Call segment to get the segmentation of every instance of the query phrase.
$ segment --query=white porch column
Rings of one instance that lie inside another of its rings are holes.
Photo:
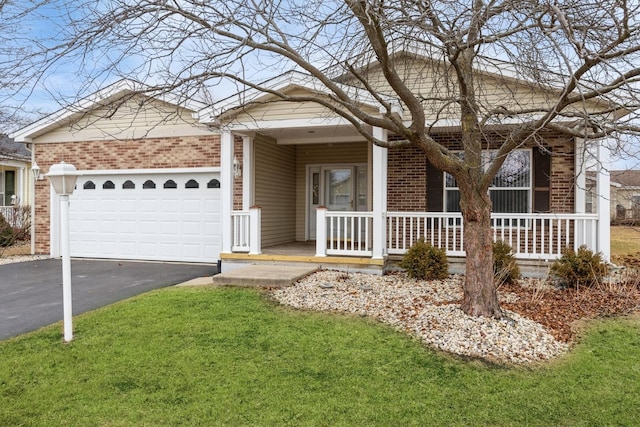
[[[24,166],[18,169],[17,186],[15,193],[18,197],[17,204],[22,206],[28,203],[28,199],[23,198],[27,196],[27,192],[24,190],[28,187],[25,184],[26,175]]]
[[[327,237],[326,216],[327,208],[323,206],[316,207],[316,257],[326,257],[327,241]]]
[[[261,208],[258,206],[253,206],[249,208],[249,219],[250,223],[249,238],[250,238],[249,245],[249,255],[257,255],[261,254]]]
[[[243,210],[249,210],[250,207],[254,205],[255,201],[254,188],[254,170],[253,166],[254,160],[254,139],[251,137],[243,136],[242,172],[243,182]]]
[[[373,144],[372,153],[372,194],[373,232],[372,259],[382,259],[386,253],[386,223],[387,201],[387,149]],[[374,137],[382,141],[387,141],[387,131],[381,128],[374,128],[373,133]]]
[[[597,241],[597,250],[601,252],[605,261],[610,261],[610,205],[611,201],[610,196],[610,168],[611,164],[610,157],[610,151],[607,139],[603,139],[598,142],[597,152],[598,156],[597,192],[598,196],[597,205],[598,220]]]
[[[583,138],[576,138],[575,143],[575,182],[574,195],[575,213],[585,213],[586,209],[586,176],[585,153],[585,143]]]
[[[222,224],[222,248],[221,253],[232,253],[232,232],[233,222],[232,218],[233,202],[233,186],[234,182],[233,169],[234,147],[234,142],[232,133],[227,130],[223,130],[221,136],[220,163],[221,187],[221,202]]]

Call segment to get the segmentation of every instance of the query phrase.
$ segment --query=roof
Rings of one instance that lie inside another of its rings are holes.
[[[16,142],[12,139],[5,135],[0,134],[0,160],[5,159],[16,160],[28,162],[31,160],[31,156],[24,143]]]
[[[128,94],[134,94],[139,93],[150,98],[158,99],[171,104],[182,107],[194,113],[206,107],[206,104],[193,100],[185,100],[178,96],[167,92],[155,93],[153,88],[136,81],[123,79],[78,101],[71,105],[46,116],[39,120],[11,134],[10,137],[20,142],[30,142],[33,138],[43,134],[76,117],[78,114],[82,114],[95,108],[106,105],[115,100],[120,99]]]
[[[276,92],[285,92],[293,88],[305,89],[311,92],[329,94],[330,90],[315,77],[309,74],[292,70],[258,84],[255,88],[248,89],[221,100],[202,110],[198,114],[199,120],[204,123],[216,122],[218,118],[230,112],[239,111],[246,106],[271,97],[277,98]],[[378,99],[365,90],[357,87],[339,83],[335,84],[355,99],[359,103],[382,109],[379,98],[392,105],[393,111],[402,116],[402,107],[398,99],[386,95],[378,94]]]
[[[630,187],[640,187],[640,170],[610,170],[610,180],[623,186]]]

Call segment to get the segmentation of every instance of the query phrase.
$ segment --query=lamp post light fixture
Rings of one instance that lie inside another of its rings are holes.
[[[234,178],[240,178],[242,175],[242,165],[241,163],[236,156],[234,156],[233,163],[233,174]]]
[[[34,179],[34,182],[42,179],[41,169],[34,160],[31,169]]]
[[[52,165],[49,171],[46,175],[49,179],[52,187],[60,199],[60,230],[62,261],[63,287],[63,305],[64,341],[69,343],[73,338],[72,312],[71,273],[70,257],[69,210],[69,196],[73,193],[78,175],[75,166],[62,162]]]

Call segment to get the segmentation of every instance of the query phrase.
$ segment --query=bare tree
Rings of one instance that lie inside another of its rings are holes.
[[[16,8],[13,14],[28,22],[47,20],[54,29],[49,38],[35,40],[37,34],[26,34],[11,43],[22,50],[11,62],[13,72],[40,81],[53,70],[63,69],[82,76],[79,94],[115,75],[140,79],[157,91],[173,91],[188,97],[203,89],[231,83],[242,89],[256,89],[290,102],[317,102],[350,122],[368,141],[381,146],[413,145],[421,148],[429,162],[455,179],[460,191],[467,259],[463,309],[471,315],[502,316],[493,282],[489,188],[509,153],[520,147],[540,144],[547,131],[587,140],[639,132],[635,124],[640,70],[640,7],[637,1],[613,0],[441,0],[427,1],[393,0],[231,0],[206,2],[198,0],[117,0],[94,2],[76,0],[42,1],[26,12]],[[260,84],[267,69],[276,74],[292,68],[311,75],[324,90],[302,96],[279,92]],[[419,88],[397,56],[402,52],[424,58],[424,71],[436,82],[428,93]],[[460,127],[462,154],[454,151],[434,137],[436,128],[447,122]],[[376,114],[362,108],[345,84],[369,93],[383,108]],[[396,136],[392,142],[376,139],[370,128],[383,128]],[[521,92],[523,81],[538,95]],[[399,101],[404,111],[400,117],[392,99]],[[497,79],[492,86],[485,85],[488,74]]]

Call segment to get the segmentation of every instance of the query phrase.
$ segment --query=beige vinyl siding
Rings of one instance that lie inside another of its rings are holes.
[[[296,229],[295,237],[297,241],[304,241],[306,237],[307,188],[307,165],[332,165],[362,163],[368,163],[368,153],[369,151],[367,142],[360,142],[356,143],[311,144],[296,145],[296,185],[295,189],[296,199],[296,205],[295,209],[296,215]],[[315,217],[309,219],[315,221]]]
[[[442,70],[443,64],[421,58],[402,56],[394,59],[394,64],[397,72],[402,78],[405,84],[416,94],[420,94],[424,99],[422,103],[425,108],[427,121],[435,120],[437,112],[440,119],[459,120],[459,109],[454,102],[448,108],[441,99],[450,99],[459,96],[454,72],[452,69],[447,73]],[[504,77],[492,75],[488,73],[477,74],[477,100],[482,109],[488,110],[500,105],[513,110],[536,108],[547,108],[558,95],[554,92],[526,84],[511,77]],[[384,94],[396,96],[384,77],[378,65],[373,65],[370,69],[364,72],[371,85]],[[596,108],[596,103],[587,103],[588,108]],[[347,81],[351,84],[359,85],[358,81]]]
[[[295,241],[294,223],[295,219],[295,183],[296,179],[295,164],[295,146],[279,146],[273,141],[263,138],[256,138],[254,143],[255,161],[255,203],[262,208],[262,246],[266,247]]]
[[[127,100],[120,105],[117,101],[82,114],[78,113],[73,120],[33,140],[37,143],[47,143],[85,141],[108,139],[131,139],[205,135],[215,133],[211,129],[195,120],[189,110],[157,100],[144,99],[140,96]]]
[[[273,99],[271,100],[263,100],[258,104],[250,104],[245,107],[245,111],[240,112],[232,121],[234,123],[250,123],[258,121],[270,121],[317,118],[330,117],[337,117],[337,115],[318,103],[312,102],[289,102]],[[314,95],[309,90],[299,88],[289,93],[290,96],[307,96]],[[362,107],[367,111],[374,114],[378,111],[374,108]]]

